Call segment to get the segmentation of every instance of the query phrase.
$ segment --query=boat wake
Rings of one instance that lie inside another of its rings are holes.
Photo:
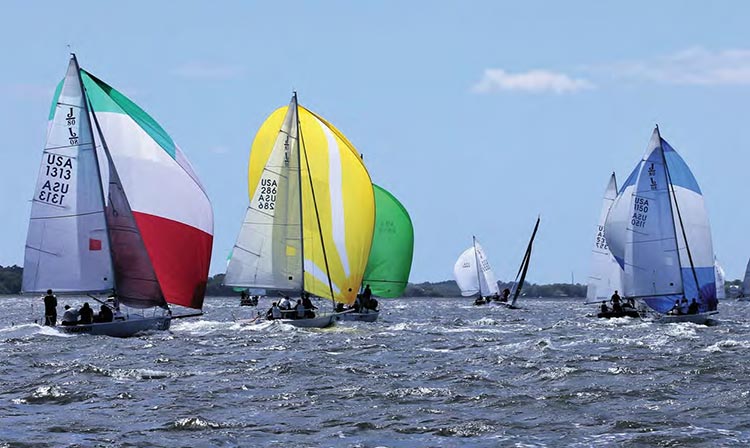
[[[59,331],[52,327],[29,323],[30,324],[13,325],[6,327],[0,328],[0,336],[9,339],[15,339],[32,337],[38,335],[60,337],[64,338],[75,337],[77,336],[73,334],[66,334]]]

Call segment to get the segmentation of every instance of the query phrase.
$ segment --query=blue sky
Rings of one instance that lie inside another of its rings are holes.
[[[222,273],[247,205],[246,167],[253,134],[271,111],[287,103],[294,88],[302,104],[332,121],[362,152],[373,180],[396,195],[412,214],[416,237],[412,282],[449,279],[455,260],[477,234],[500,280],[514,276],[538,212],[542,219],[528,278],[530,282],[585,281],[601,196],[613,169],[622,183],[644,152],[655,122],[692,169],[704,193],[711,220],[715,250],[730,279],[742,276],[750,251],[744,223],[750,222],[750,208],[745,206],[750,150],[747,106],[750,102],[750,4],[743,2],[559,2],[442,1],[215,2],[15,2],[5,5],[0,37],[4,62],[0,75],[2,152],[0,167],[0,265],[21,264],[31,198],[42,150],[52,90],[67,69],[68,45],[78,54],[80,65],[128,95],[160,122],[187,154],[211,196],[215,213],[215,241],[211,273]]]

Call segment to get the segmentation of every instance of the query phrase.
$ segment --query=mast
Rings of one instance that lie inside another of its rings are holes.
[[[526,275],[530,261],[530,258],[534,239],[537,232],[540,221],[540,217],[538,217],[523,259],[521,266],[521,273],[520,278],[515,291],[513,299],[510,306],[514,306],[515,303],[520,294]]]
[[[658,125],[656,125],[657,136],[659,139],[659,148],[661,153],[668,184],[668,196],[670,199],[670,205],[673,201],[685,245],[698,296],[699,300],[701,297],[701,292],[690,249],[687,238],[678,203],[676,197],[665,155],[663,150],[662,141],[659,130]],[[679,246],[677,241],[676,230],[676,222],[674,218],[674,213],[670,207],[670,212],[672,213],[673,225],[675,228],[675,243],[677,250],[678,264],[680,261]],[[683,298],[685,294],[685,286],[683,281],[682,290],[683,288]]]
[[[108,241],[110,264],[112,267],[112,276],[113,292],[115,296],[115,304],[119,307],[119,301],[116,294],[116,280],[117,276],[115,272],[115,267],[112,255],[112,241],[109,226],[106,221],[106,199],[104,194],[100,169],[100,165],[96,148],[96,143],[92,126],[89,126],[89,131],[91,138],[94,157],[96,164],[96,174],[98,182],[98,188],[102,203],[102,211],[105,216],[105,229]],[[75,66],[77,77],[83,98],[83,104],[84,112],[87,117],[92,117],[101,141],[102,147],[106,153],[107,151],[103,135],[99,126],[97,117],[93,112],[93,108],[90,107],[88,96],[80,74],[80,68],[75,53],[70,53]]]
[[[301,162],[301,146],[300,142],[301,132],[301,128],[299,124],[299,111],[296,91],[293,91],[293,98],[296,117],[295,124],[297,127],[297,137],[298,155],[297,159],[298,165],[298,179],[300,194],[299,204],[300,226],[300,244],[301,266],[302,271],[301,276],[301,296],[304,292],[304,274],[305,270],[304,265],[304,233],[303,218],[302,195],[302,185]]]
[[[477,284],[479,292],[479,298],[482,298],[481,283],[481,279],[480,275],[481,275],[479,263],[479,259],[476,247],[476,238],[477,237],[473,236],[473,245],[475,257],[475,263],[477,275],[478,284]]]
[[[306,153],[302,131],[299,120],[299,105],[298,105],[296,92],[294,92],[294,98],[297,115],[298,145],[300,146],[299,157],[301,158],[303,150],[305,153],[305,159],[312,196],[321,243],[329,288],[331,295],[332,305],[335,311],[335,303],[336,301],[330,273],[322,230],[322,226],[320,220],[312,177],[309,164],[309,160]],[[303,271],[303,286],[304,284],[304,258],[302,259]],[[304,232],[304,228],[301,224],[302,233]],[[301,163],[300,165],[300,178],[301,176]],[[304,245],[304,238],[302,241],[302,245]],[[300,184],[300,193],[301,191],[301,182]],[[300,208],[302,203],[300,199]],[[300,221],[302,225],[302,216]]]

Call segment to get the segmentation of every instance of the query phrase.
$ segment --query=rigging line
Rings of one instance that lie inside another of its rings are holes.
[[[534,241],[538,228],[540,222],[540,218],[538,218],[531,236],[524,259],[524,261],[522,265],[523,269],[519,283],[514,295],[513,302],[512,300],[511,306],[514,305],[519,295],[525,280],[526,275],[530,261],[530,257]]]
[[[104,213],[103,211],[95,211],[91,212],[76,214],[64,215],[44,217],[33,217],[29,220],[44,220],[48,219],[69,218],[74,217],[94,215]],[[61,208],[65,208],[59,206],[42,201],[35,201],[43,204],[52,205]]]
[[[52,150],[63,149],[85,146],[91,145],[93,147],[95,143],[85,142],[71,145],[53,146],[45,147],[44,152],[63,157],[69,158],[77,161],[78,156],[72,156],[64,154],[57,153],[51,152]]]
[[[121,184],[118,171],[114,164],[111,153],[98,120],[98,118],[91,105],[88,95],[85,95],[87,100],[86,104],[91,117],[92,117],[101,143],[101,147],[107,157],[108,166],[111,170],[108,185],[114,185],[121,193],[132,218],[136,230],[133,232],[139,236],[140,245],[145,253],[151,272],[153,272],[160,296],[163,300],[165,296],[155,272],[152,261],[145,247],[144,241],[137,223],[134,218],[131,206],[124,188]],[[116,305],[119,305],[119,300],[116,291],[116,281],[115,264],[113,258],[112,247],[115,247],[112,243],[110,227],[107,222],[107,233],[110,244],[110,258],[113,272],[115,279],[113,279],[113,291]],[[84,93],[86,91],[81,78],[79,68],[79,80]],[[99,165],[97,152],[93,151],[97,161],[97,173],[99,173]],[[119,226],[115,226],[120,230],[130,230]],[[101,188],[102,197],[104,194],[103,189]],[[111,204],[113,212],[115,205]],[[92,78],[96,79],[93,75],[89,74]],[[93,128],[92,130],[92,141],[93,139]]]
[[[476,238],[477,237],[473,236],[473,246],[475,257],[475,263],[477,276],[478,286],[478,290],[480,298],[482,297],[481,284],[480,270],[478,253],[476,247]]]
[[[679,207],[676,197],[673,184],[671,178],[662,144],[662,140],[657,125],[657,134],[659,138],[659,145],[664,163],[664,167],[671,194],[671,200],[673,200],[679,221],[680,227],[685,244],[687,253],[696,287],[698,298],[703,299],[700,286],[691,253]],[[679,261],[679,245],[678,248],[678,263]],[[683,282],[683,296],[684,294],[684,284]],[[677,238],[675,237],[676,246],[677,244]]]
[[[96,148],[94,131],[91,125],[91,117],[94,117],[94,123],[97,129],[105,153],[108,153],[105,141],[97,120],[96,116],[93,112],[88,95],[81,76],[81,69],[78,63],[76,55],[72,52],[72,58],[75,66],[76,74],[83,101],[83,105],[82,110],[89,122],[89,134],[91,138],[91,143],[93,147],[93,152],[95,164],[95,170],[97,178],[97,188],[101,200],[102,212],[104,212],[104,221],[106,234],[109,245],[109,256],[112,279],[112,292],[116,290],[116,276],[112,251],[113,244],[109,227],[106,217],[106,200],[104,195],[100,165]]]
[[[299,118],[299,105],[297,99],[296,91],[294,97],[297,116],[298,146],[300,148],[299,155],[300,159],[303,152],[305,157],[305,162],[308,174],[312,197],[321,243],[326,271],[332,303],[335,309],[335,304],[336,300],[333,288],[330,272],[324,240],[321,222],[316,199],[314,187],[307,154]],[[301,174],[301,166],[300,168],[300,176]],[[301,229],[305,229],[302,225]],[[304,257],[303,259],[303,267],[304,265]]]

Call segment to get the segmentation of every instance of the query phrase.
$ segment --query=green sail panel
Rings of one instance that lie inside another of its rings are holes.
[[[412,262],[414,239],[414,235],[412,223],[408,213],[401,203],[385,189],[373,184],[375,199],[375,229],[367,266],[365,271],[363,283],[370,285],[373,295],[388,298],[395,298],[402,295],[407,285]]]

